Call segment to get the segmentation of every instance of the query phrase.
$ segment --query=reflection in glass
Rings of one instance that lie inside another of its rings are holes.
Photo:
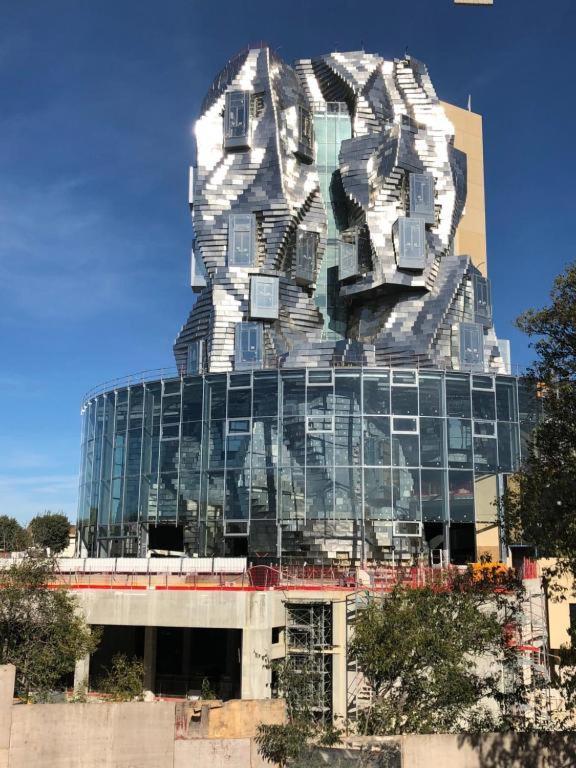
[[[393,515],[392,504],[391,470],[380,467],[364,468],[364,512],[366,520],[392,520]]]
[[[421,373],[419,377],[420,407],[420,414],[427,416],[439,416],[443,415],[443,380],[441,374]]]
[[[446,488],[446,475],[445,471],[437,470],[423,469],[421,472],[421,487],[422,517],[424,522],[442,522],[447,519]]]
[[[389,393],[389,373],[383,372],[377,375],[365,374],[363,378],[364,410],[365,414],[390,414]]]
[[[449,490],[450,518],[452,522],[461,522],[474,523],[474,488],[473,473],[470,471],[449,471]]]
[[[447,415],[465,418],[470,418],[471,414],[470,387],[470,381],[469,376],[456,374],[447,374],[445,382],[446,390],[446,401]]]
[[[391,462],[390,419],[387,417],[369,416],[364,418],[364,464],[368,466],[390,466]]]
[[[394,386],[392,389],[392,396],[391,400],[392,406],[392,413],[400,415],[418,415],[418,389],[414,387],[404,387]]]
[[[425,467],[439,467],[446,466],[444,454],[444,419],[439,419],[420,417],[420,424],[421,465]]]
[[[496,419],[495,400],[494,391],[474,390],[472,392],[473,416],[476,419],[490,420],[494,421]]]
[[[467,468],[472,466],[472,434],[471,421],[467,419],[448,418],[447,422],[448,430],[448,466],[455,468]]]
[[[415,469],[392,469],[393,487],[393,497],[394,519],[403,521],[420,519],[420,501],[419,470]]]

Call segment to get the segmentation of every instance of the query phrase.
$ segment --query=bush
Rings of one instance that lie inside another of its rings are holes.
[[[106,674],[100,681],[99,687],[101,692],[108,694],[112,701],[130,701],[143,698],[144,667],[143,662],[135,657],[130,659],[124,654],[119,653],[113,656],[110,668],[106,668]]]

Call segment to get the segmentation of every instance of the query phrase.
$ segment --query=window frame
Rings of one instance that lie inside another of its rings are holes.
[[[228,267],[242,268],[244,269],[251,268],[255,265],[256,249],[256,232],[255,217],[254,213],[230,213],[228,217],[228,235],[227,258]],[[238,241],[241,236],[248,236],[248,260],[244,262],[238,260],[237,255],[240,251]],[[245,219],[242,223],[241,219]]]

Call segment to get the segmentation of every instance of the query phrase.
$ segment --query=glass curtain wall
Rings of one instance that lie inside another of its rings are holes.
[[[518,465],[521,440],[537,419],[537,401],[523,383],[511,377],[449,372],[346,368],[244,372],[186,377],[137,385],[99,395],[84,405],[79,523],[91,554],[112,556],[146,554],[148,526],[182,526],[186,550],[202,554],[228,554],[245,550],[278,556],[280,547],[288,552],[298,537],[306,552],[302,535],[330,527],[349,537],[368,536],[372,530],[389,527],[389,546],[397,536],[420,536],[426,524],[474,525],[478,516],[474,495],[475,480],[481,476],[512,473]]]

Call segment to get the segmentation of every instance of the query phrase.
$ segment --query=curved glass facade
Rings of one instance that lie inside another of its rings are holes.
[[[201,555],[247,554],[252,556],[386,560],[407,553],[441,554],[456,563],[474,557],[478,529],[496,521],[495,497],[505,475],[517,468],[523,436],[531,430],[534,420],[533,401],[521,380],[511,377],[425,370],[336,368],[268,370],[180,377],[137,384],[96,395],[84,405],[79,523],[84,552],[93,555],[144,555],[148,548],[177,549]]]

